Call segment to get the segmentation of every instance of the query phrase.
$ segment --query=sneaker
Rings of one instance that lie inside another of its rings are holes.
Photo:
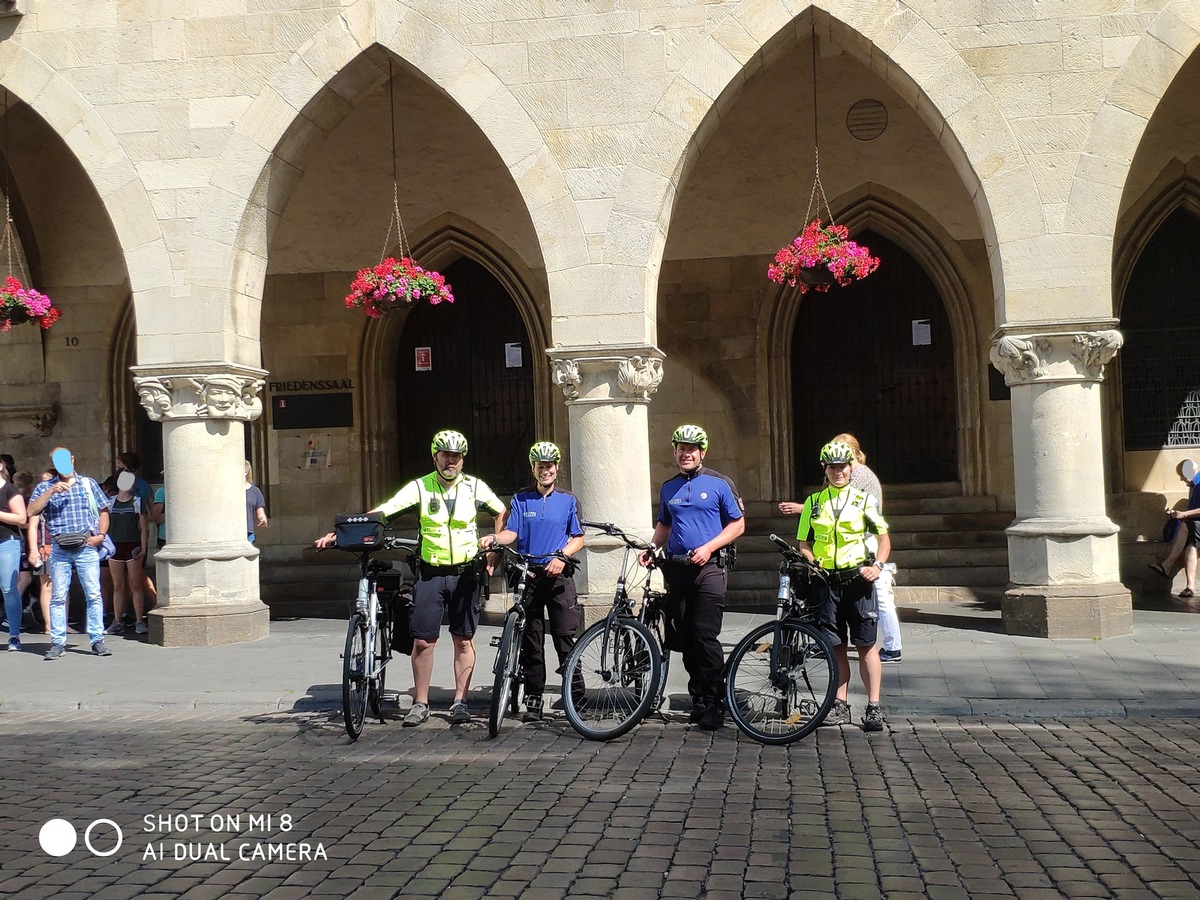
[[[541,695],[528,695],[525,702],[526,710],[523,717],[523,721],[528,722],[540,721],[543,717],[543,699]]]
[[[835,701],[828,714],[822,722],[822,726],[838,726],[850,724],[852,720],[851,708],[847,702],[842,700],[835,700]]]
[[[464,700],[453,701],[449,711],[449,720],[451,724],[463,724],[470,721],[470,713]]]
[[[23,649],[19,638],[12,637],[8,641],[7,648],[8,652],[19,652]]]
[[[868,704],[862,722],[863,730],[867,732],[878,732],[884,730],[884,721],[879,704]]]
[[[892,663],[900,663],[902,660],[902,651],[898,649],[894,650],[882,649],[878,652],[881,663],[885,664]]]
[[[403,720],[404,727],[413,727],[420,726],[428,720],[429,716],[429,708],[427,704],[419,703],[414,703],[412,707]]]
[[[711,703],[704,708],[698,718],[697,724],[699,728],[709,731],[714,731],[724,727],[725,716],[724,709],[720,703]]]
[[[65,652],[65,644],[52,644],[45,654],[44,658],[46,661],[59,659]]]
[[[141,635],[148,634],[148,623],[144,620],[139,620],[135,626],[135,633]]]
[[[92,643],[91,648],[92,654],[101,657],[111,656],[112,654],[105,644],[103,640],[99,640]]]
[[[115,636],[124,634],[125,626],[123,622],[116,620],[109,627],[104,630],[103,634]]]

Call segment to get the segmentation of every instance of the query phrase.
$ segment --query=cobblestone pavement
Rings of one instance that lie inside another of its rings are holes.
[[[511,727],[491,742],[481,720],[453,728],[437,717],[423,730],[370,723],[359,743],[348,742],[337,717],[327,712],[268,713],[72,711],[6,714],[0,720],[0,749],[7,795],[0,811],[0,895],[91,898],[257,896],[615,898],[994,897],[1167,897],[1200,895],[1199,726],[1189,719],[1057,719],[1038,722],[926,718],[898,719],[881,735],[831,727],[791,748],[763,747],[728,727],[713,735],[675,723],[646,722],[629,738],[605,745],[579,740],[562,719]],[[57,817],[73,823],[80,843],[59,859],[39,847],[42,824]]]

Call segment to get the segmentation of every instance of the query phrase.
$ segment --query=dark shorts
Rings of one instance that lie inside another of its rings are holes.
[[[473,574],[440,574],[423,570],[414,585],[414,607],[410,620],[411,633],[414,639],[434,641],[439,637],[442,623],[448,612],[449,631],[452,635],[465,638],[473,637],[478,627],[480,607],[480,587]]]
[[[110,557],[110,561],[125,562],[131,561],[134,557],[135,550],[140,552],[140,542],[135,541],[131,542],[114,542],[115,550],[114,554]]]
[[[1187,532],[1186,545],[1200,546],[1200,518],[1192,517],[1181,521],[1186,524]]]
[[[819,611],[819,623],[835,646],[849,643],[859,647],[874,645],[877,639],[878,616],[873,584],[860,577],[844,583],[830,586],[818,579],[814,579],[810,589],[810,597]]]

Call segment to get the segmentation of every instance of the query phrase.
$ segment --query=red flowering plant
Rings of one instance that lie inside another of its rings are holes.
[[[5,280],[0,292],[0,334],[10,331],[13,325],[36,320],[43,329],[48,329],[61,317],[61,311],[53,305],[49,297],[30,287],[25,287],[19,279],[10,275]]]
[[[778,251],[767,272],[769,280],[797,288],[802,295],[811,289],[826,292],[834,281],[841,286],[847,286],[854,280],[864,278],[876,270],[880,260],[870,255],[868,248],[849,240],[849,230],[844,226],[833,224],[822,226],[820,217],[811,221],[797,237]]]
[[[368,317],[378,318],[391,309],[409,306],[423,300],[435,305],[443,302],[454,303],[451,287],[440,273],[419,267],[407,255],[398,259],[386,257],[376,266],[359,270],[351,285],[351,291],[345,298],[346,308],[362,308]]]

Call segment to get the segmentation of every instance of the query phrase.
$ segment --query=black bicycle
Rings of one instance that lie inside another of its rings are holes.
[[[817,728],[825,718],[837,697],[838,667],[834,649],[822,630],[811,622],[815,611],[806,604],[810,580],[823,577],[820,570],[789,544],[772,533],[770,539],[777,544],[784,559],[781,563],[775,620],[751,630],[732,651],[727,664],[726,699],[728,711],[739,729],[764,744],[782,745],[801,739]]]
[[[336,543],[329,548],[358,554],[360,573],[356,600],[349,619],[343,657],[342,690],[342,708],[345,727],[351,739],[356,740],[362,732],[368,706],[383,723],[381,701],[385,686],[386,668],[392,656],[393,607],[410,599],[397,577],[392,585],[386,576],[394,567],[392,560],[374,559],[371,555],[381,550],[409,550],[408,563],[411,570],[418,541],[386,535],[381,519],[372,513],[352,516],[338,516],[335,525]]]
[[[652,710],[662,710],[670,657],[662,644],[663,626],[662,594],[651,590],[650,568],[662,559],[658,557],[644,573],[642,602],[636,614],[626,586],[629,575],[637,570],[637,556],[651,548],[648,544],[630,536],[611,523],[582,522],[583,527],[596,529],[623,541],[626,549],[611,608],[605,619],[586,630],[574,647],[564,666],[562,693],[567,720],[582,736],[594,740],[610,740],[626,734]]]
[[[494,738],[500,731],[504,718],[508,715],[516,716],[519,709],[521,687],[523,680],[520,663],[520,650],[528,619],[527,603],[537,577],[543,575],[544,567],[531,556],[520,554],[503,545],[498,545],[493,549],[504,554],[506,577],[512,577],[514,584],[512,605],[506,614],[501,635],[492,641],[498,649],[493,668],[494,677],[488,724],[489,735]],[[564,555],[564,574],[572,574],[579,564],[579,559]]]

